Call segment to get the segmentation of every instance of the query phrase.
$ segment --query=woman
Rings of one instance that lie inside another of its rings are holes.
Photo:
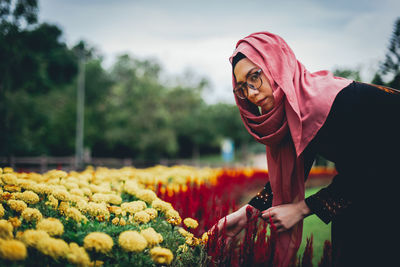
[[[226,228],[228,236],[236,236],[246,224],[246,207],[261,212],[260,217],[274,224],[278,230],[277,255],[281,266],[290,266],[301,242],[302,230],[302,219],[313,213],[326,223],[332,222],[333,266],[391,266],[398,245],[386,240],[398,227],[395,219],[397,218],[396,179],[400,179],[400,131],[398,125],[400,113],[400,95],[397,90],[357,82],[334,76],[328,70],[311,73],[297,60],[293,52],[282,38],[269,32],[258,32],[250,35],[240,40],[230,60],[233,68],[233,85],[236,102],[246,129],[259,142],[265,144],[269,171],[269,181],[261,192],[246,205],[219,221],[216,225],[221,228],[226,218]],[[317,153],[335,163],[337,173],[331,184],[314,195],[304,199],[304,183]]]

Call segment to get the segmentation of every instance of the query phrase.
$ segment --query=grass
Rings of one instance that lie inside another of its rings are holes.
[[[303,228],[303,236],[301,245],[297,254],[301,255],[304,251],[305,246],[306,242],[306,238],[313,235],[313,266],[318,266],[318,263],[322,256],[323,252],[323,248],[325,240],[331,240],[331,223],[327,224],[323,223],[316,215],[312,215],[307,217],[304,221]],[[321,189],[321,187],[311,188],[307,189],[305,193],[305,198],[315,193]]]

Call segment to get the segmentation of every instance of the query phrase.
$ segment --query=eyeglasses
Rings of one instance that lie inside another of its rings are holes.
[[[246,82],[244,82],[237,84],[233,91],[236,96],[241,99],[246,99],[248,96],[248,92],[249,88],[253,90],[258,90],[262,85],[262,81],[261,76],[262,68],[258,70],[247,74],[246,77]]]

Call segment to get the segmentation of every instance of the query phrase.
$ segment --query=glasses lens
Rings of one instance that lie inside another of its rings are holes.
[[[241,86],[237,86],[234,91],[235,93],[238,97],[243,99],[247,97],[246,91],[247,93],[247,88],[244,88],[244,85],[239,85]]]
[[[248,76],[247,80],[247,84],[253,89],[259,89],[261,86],[261,80],[260,76],[261,72],[260,71],[256,71]]]

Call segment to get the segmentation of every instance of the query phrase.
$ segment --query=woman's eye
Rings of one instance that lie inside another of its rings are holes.
[[[253,82],[257,81],[258,77],[258,75],[257,74],[253,74],[249,77],[249,81],[252,82]]]

